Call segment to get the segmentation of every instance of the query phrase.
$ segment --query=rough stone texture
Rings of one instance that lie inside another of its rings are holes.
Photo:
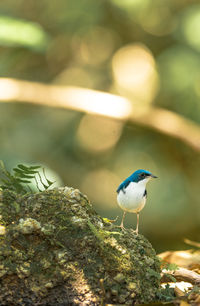
[[[122,231],[106,219],[102,219],[93,209],[86,196],[76,189],[65,187],[42,192],[37,194],[19,195],[12,191],[6,190],[0,192],[0,213],[1,217],[0,240],[0,305],[101,305],[105,303],[125,304],[130,305],[137,303],[149,302],[155,300],[160,278],[160,264],[153,248],[146,238],[141,235],[136,236],[131,230]]]

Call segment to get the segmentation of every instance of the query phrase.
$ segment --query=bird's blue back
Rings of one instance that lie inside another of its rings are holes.
[[[119,191],[124,189],[128,186],[130,182],[134,182],[136,183],[140,181],[141,179],[140,175],[141,173],[145,173],[149,175],[151,175],[151,172],[150,172],[146,170],[140,169],[136,171],[123,181],[119,186],[117,190],[117,193],[119,193]]]

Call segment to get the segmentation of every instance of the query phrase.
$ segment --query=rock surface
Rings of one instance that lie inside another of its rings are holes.
[[[131,305],[135,303],[145,303],[156,299],[156,295],[159,287],[160,273],[160,264],[153,248],[144,236],[140,235],[136,236],[131,230],[122,231],[106,219],[102,219],[93,209],[86,196],[76,189],[65,187],[42,192],[36,194],[18,195],[12,191],[6,190],[0,192],[0,213],[1,217],[0,236],[0,305],[100,305],[108,303]]]

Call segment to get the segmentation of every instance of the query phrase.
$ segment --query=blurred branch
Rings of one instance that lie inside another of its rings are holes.
[[[173,137],[182,141],[194,149],[200,152],[200,127],[193,122],[173,112],[159,108],[153,107],[149,108],[144,111],[139,110],[127,99],[119,96],[94,90],[68,86],[64,87],[30,82],[13,79],[0,78],[0,101],[5,102],[25,102],[56,107],[62,107],[68,109],[114,118],[120,120],[126,120],[136,124],[148,127],[166,135]]]
[[[184,242],[187,244],[193,246],[197,248],[200,248],[200,242],[192,241],[186,238],[185,237]]]
[[[161,253],[158,255],[161,259],[161,260],[170,264],[175,264],[179,266],[179,267],[183,267],[188,269],[192,269],[193,267],[200,266],[200,253],[199,251],[195,251],[195,253],[193,249],[189,249],[191,250],[173,251],[168,251]]]
[[[174,277],[177,281],[183,281],[188,282],[195,285],[199,285],[200,283],[200,275],[197,273],[193,271],[183,268],[179,267],[179,269],[175,271],[171,271],[165,270],[163,271],[161,279],[161,283],[171,281],[170,277],[167,275],[170,275]]]

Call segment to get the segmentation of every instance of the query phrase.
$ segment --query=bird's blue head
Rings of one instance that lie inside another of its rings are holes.
[[[137,183],[143,180],[145,180],[147,182],[152,176],[152,178],[156,178],[158,177],[154,175],[150,172],[146,170],[140,169],[136,171],[132,174],[132,175],[125,179],[119,186],[117,190],[117,194],[118,192],[119,194],[120,190],[124,190],[131,182]]]
[[[136,171],[130,176],[130,180],[133,182],[138,182],[147,178],[156,178],[158,177],[154,175],[150,172],[146,170],[140,169]]]

